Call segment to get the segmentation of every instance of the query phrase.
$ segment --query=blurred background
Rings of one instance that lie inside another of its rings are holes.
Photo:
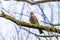
[[[39,22],[39,24],[44,25],[44,26],[49,26],[49,27],[52,27],[49,24],[47,24],[41,21],[45,21],[45,22],[52,23],[52,24],[60,24],[60,2],[59,1],[56,1],[56,2],[45,2],[45,3],[40,3],[36,5],[30,5],[29,3],[26,2],[20,2],[20,1],[10,0],[10,1],[0,0],[0,14],[2,9],[4,12],[12,16],[13,17],[17,19],[22,21],[25,21],[25,22],[31,23],[29,22],[30,12],[33,12],[37,18]],[[37,34],[37,35],[39,34],[39,31],[37,29],[29,28],[23,26],[19,26],[11,21],[1,17],[0,17],[0,40],[60,40],[60,37],[39,37],[33,34]],[[44,34],[41,35],[52,35],[53,33],[54,35],[58,35],[58,33],[54,33],[54,32],[48,32],[44,30],[43,30]],[[31,1],[31,2],[38,1],[38,0],[28,0]],[[54,26],[56,28],[60,29],[60,26]],[[31,31],[29,32],[29,31]],[[32,32],[30,33],[30,32]],[[25,0],[24,0],[25,1]]]

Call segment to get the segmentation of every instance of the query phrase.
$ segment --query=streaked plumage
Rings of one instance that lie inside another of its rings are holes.
[[[36,16],[32,13],[34,12],[31,12],[30,15],[30,22],[33,24],[39,25],[39,23]],[[44,32],[40,29],[38,29],[40,34]]]

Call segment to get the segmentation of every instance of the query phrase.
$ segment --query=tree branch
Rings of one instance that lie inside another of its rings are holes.
[[[53,24],[48,22],[42,21],[41,22],[54,26],[60,26],[60,24]]]
[[[15,0],[21,2],[26,2],[32,5],[41,3],[50,2],[55,2],[60,0],[44,0],[36,1],[32,2],[28,0]],[[9,0],[4,0],[7,1],[11,1]]]
[[[60,35],[41,35],[35,34],[24,28],[20,28],[24,30],[25,30],[34,35],[38,38],[39,37],[60,37]]]
[[[23,1],[28,3],[32,5],[41,3],[50,2],[55,2],[59,0],[43,0],[31,2],[28,0],[16,0],[19,1]]]
[[[51,28],[47,26],[40,25],[36,25],[32,24],[22,21],[16,19],[11,16],[10,17],[7,13],[6,15],[2,10],[2,14],[0,14],[0,17],[6,18],[6,19],[10,20],[20,26],[22,26],[32,28],[40,29],[52,32],[60,33],[60,29],[55,28]]]
[[[37,35],[35,36],[42,37],[60,37],[60,35]]]

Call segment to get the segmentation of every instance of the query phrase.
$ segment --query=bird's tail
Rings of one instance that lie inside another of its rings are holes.
[[[40,34],[42,34],[44,32],[40,29],[38,29]]]

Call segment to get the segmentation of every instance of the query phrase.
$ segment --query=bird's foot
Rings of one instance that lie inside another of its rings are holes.
[[[38,24],[34,24],[35,28]]]

